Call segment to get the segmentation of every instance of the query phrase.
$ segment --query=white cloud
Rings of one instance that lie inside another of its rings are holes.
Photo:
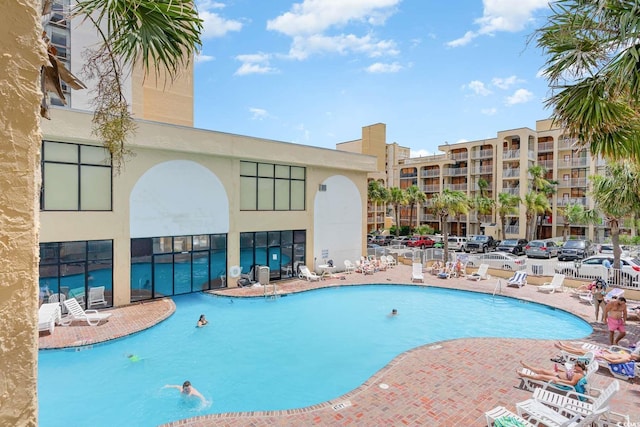
[[[195,56],[195,63],[202,63],[209,62],[215,60],[215,57],[210,55],[205,55],[201,53]]]
[[[533,93],[525,89],[519,89],[514,92],[514,94],[506,98],[506,104],[511,105],[520,104],[528,102],[534,98]]]
[[[394,11],[389,9],[398,4],[401,0],[304,0],[303,2],[294,4],[291,10],[267,22],[267,29],[277,31],[290,36],[319,34],[333,26],[343,26],[350,22],[356,21],[365,22],[371,25],[380,25],[384,23],[387,17],[391,15]]]
[[[517,1],[509,0],[483,0],[484,7],[483,16],[474,22],[480,27],[477,31],[467,31],[463,37],[447,43],[448,47],[456,47],[466,45],[475,38],[482,35],[492,35],[498,32],[517,32],[523,30],[527,25],[533,21],[533,15],[536,11],[549,8],[549,0],[521,0]]]
[[[269,113],[264,109],[252,107],[250,107],[249,110],[252,114],[252,120],[263,120],[263,119],[271,117]]]
[[[265,66],[253,63],[244,63],[237,69],[234,75],[238,75],[243,76],[241,75],[258,74],[263,74],[272,73],[277,71],[277,69],[267,66]]]
[[[515,76],[509,76],[511,77],[503,78],[497,78],[497,77],[492,79],[492,84],[497,87],[501,89],[506,90],[513,86],[514,84],[523,82],[523,80],[519,79]]]
[[[378,40],[370,33],[366,35],[351,34],[347,32],[339,34],[329,34],[331,30],[342,29],[350,24],[356,24],[372,26],[382,25],[395,11],[395,7],[401,0],[304,0],[293,5],[291,10],[267,22],[267,29],[290,36],[292,40],[289,56],[294,59],[303,60],[311,55],[321,53],[337,53],[341,54],[358,53],[373,57],[398,54],[395,41],[390,40]]]
[[[497,109],[494,107],[491,108],[481,109],[481,113],[485,115],[491,116],[496,114],[497,113]]]
[[[359,53],[364,54],[370,57],[393,56],[399,54],[394,41],[375,41],[370,34],[359,38],[352,34],[343,35],[333,36],[315,35],[308,37],[294,37],[290,50],[289,55],[293,59],[303,60],[313,54],[325,53],[325,52],[342,54],[353,53]]]
[[[278,70],[270,66],[269,61],[271,57],[269,54],[261,53],[254,54],[245,54],[236,56],[236,59],[243,63],[234,74],[235,75],[264,74],[277,72]]]
[[[398,72],[404,68],[398,63],[394,62],[390,64],[377,62],[373,64],[366,68],[366,71],[370,73],[394,73]]]
[[[211,10],[221,9],[226,6],[222,3],[210,0],[197,1],[197,7],[199,12],[199,16],[203,21],[203,26],[202,39],[207,39],[221,37],[232,31],[240,31],[243,25],[240,21],[227,19],[223,18],[217,13]]]
[[[487,96],[491,94],[493,92],[487,88],[486,87],[484,83],[480,81],[474,80],[475,81],[471,81],[468,85],[464,86],[474,92],[474,94],[481,96]]]

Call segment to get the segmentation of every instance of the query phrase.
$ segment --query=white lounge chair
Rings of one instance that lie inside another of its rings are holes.
[[[480,265],[477,271],[465,277],[469,280],[476,280],[474,281],[490,279],[491,276],[487,273],[488,271],[489,265],[487,264],[480,264]]]
[[[527,272],[525,271],[517,271],[507,282],[507,286],[516,287],[520,288],[521,287],[527,284]]]
[[[397,265],[397,262],[395,258],[391,255],[386,255],[387,263],[390,267],[393,267]]]
[[[640,376],[640,363],[633,363],[632,365],[622,366],[624,364],[613,364],[608,362],[600,357],[598,357],[601,366],[605,366],[615,378],[626,380]],[[640,354],[640,342],[637,343],[635,348],[631,349],[616,345],[608,346],[599,346],[593,343],[581,342],[572,342],[571,344],[577,347],[579,346],[586,351],[590,351],[597,355],[599,352],[606,351],[614,353],[629,353]],[[580,356],[561,349],[561,355],[564,359],[571,360]]]
[[[556,392],[562,393],[566,393],[567,389],[562,385],[557,388],[555,383],[550,383],[546,381],[520,377],[521,383],[519,388],[532,391],[539,387],[550,388],[554,388]],[[578,359],[587,362],[587,368],[584,375],[585,381],[585,388],[589,388],[589,381],[599,368],[599,364],[595,359],[594,353],[590,352],[583,355],[577,356],[573,359],[566,359],[569,360],[574,360]],[[530,375],[535,373],[525,368],[521,368],[521,372]]]
[[[310,271],[306,265],[302,265],[299,267],[300,269],[299,279],[304,279],[308,281],[316,281],[320,280],[320,276]]]
[[[355,272],[356,267],[350,260],[346,260],[344,261],[345,269],[345,274],[350,274],[354,272]]]
[[[619,381],[615,380],[601,391],[597,397],[576,393],[569,392],[565,395],[543,388],[536,389],[530,399],[516,404],[518,415],[547,426],[582,426],[590,425],[601,418],[608,418],[610,411],[609,404],[611,399],[620,389]]]
[[[422,263],[413,263],[412,270],[412,282],[414,282],[418,281],[423,283],[424,282],[424,278],[422,270]]]
[[[520,423],[524,427],[532,427],[535,425],[530,423],[523,418],[505,408],[501,406],[498,406],[489,411],[485,412],[485,415],[487,423],[487,427],[492,427],[499,424],[505,425],[499,422],[497,423],[495,422],[501,419],[507,419],[504,421],[511,421],[515,420]]]
[[[564,283],[565,275],[563,274],[555,273],[551,281],[552,282],[547,282],[542,285],[538,286],[537,290],[541,292],[546,292],[553,293],[557,290],[564,293]]]
[[[57,302],[52,302],[48,303],[45,303],[40,306],[38,313],[38,331],[48,331],[52,334],[54,330],[56,323],[59,323],[61,319],[61,313],[60,304]]]
[[[106,301],[104,297],[105,288],[103,285],[98,287],[93,287],[89,288],[88,304],[89,308],[96,306],[104,305],[104,306],[108,305],[108,301]]]
[[[73,320],[86,321],[89,325],[94,326],[98,325],[102,321],[108,319],[113,313],[101,313],[96,310],[83,310],[75,298],[65,299],[63,303],[68,311],[67,319],[63,319],[63,324],[70,324]]]

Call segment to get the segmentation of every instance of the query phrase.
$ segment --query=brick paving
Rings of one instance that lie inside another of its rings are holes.
[[[521,359],[541,366],[551,366],[550,358],[558,354],[551,340],[475,338],[443,341],[426,345],[401,354],[358,388],[335,399],[305,408],[277,411],[214,414],[172,422],[168,426],[322,426],[485,426],[484,412],[499,405],[515,411],[515,402],[527,399],[531,393],[521,389],[515,372]],[[170,316],[176,308],[170,298],[110,310],[113,314],[108,321],[94,328],[77,323],[70,327],[57,327],[52,335],[40,333],[40,348],[58,348],[110,340],[148,328]],[[275,292],[279,294],[306,291],[323,287],[379,283],[411,284],[411,266],[401,264],[391,269],[370,275],[354,274],[338,274],[319,282],[308,282],[296,279],[276,283]],[[520,288],[502,287],[499,293],[564,309],[591,322],[594,332],[582,340],[602,344],[608,344],[608,334],[604,325],[593,323],[593,308],[571,296],[569,292],[550,294],[537,292],[534,284]],[[640,423],[640,385],[620,380],[621,390],[610,403],[613,411],[630,415],[632,423]],[[496,290],[499,277],[476,282],[463,279],[440,279],[425,273],[425,283],[415,286],[434,286],[490,293]],[[262,297],[266,291],[261,287],[244,287],[214,291],[220,295],[239,297]],[[590,384],[602,389],[614,378],[602,367]],[[628,321],[626,344],[640,340],[640,327],[637,321]],[[273,286],[265,290],[273,293]]]

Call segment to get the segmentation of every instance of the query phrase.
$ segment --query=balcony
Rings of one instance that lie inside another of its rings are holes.
[[[456,223],[458,222],[458,218],[454,215],[449,215],[447,218],[449,223],[450,222]],[[467,215],[461,215],[459,219],[459,220],[461,223],[465,223],[467,220]]]
[[[463,183],[461,184],[445,184],[444,188],[454,191],[467,191],[468,185],[467,183]]]
[[[513,168],[509,169],[504,169],[502,170],[503,176],[503,178],[512,178],[514,177],[519,178],[520,174],[520,168]]]
[[[439,177],[440,175],[440,170],[438,169],[428,169],[426,170],[422,170],[421,173],[421,177],[425,178],[432,177]]]
[[[468,158],[468,153],[466,152],[459,152],[455,153],[451,153],[451,159],[456,160],[467,160]]]
[[[544,167],[548,170],[552,170],[554,167],[554,161],[552,160],[543,160],[541,161],[537,161],[537,164]]]
[[[505,233],[508,234],[512,234],[519,235],[519,225],[510,225],[506,227]]]
[[[483,149],[481,150],[476,150],[472,151],[472,159],[479,159],[492,158],[493,156],[493,150],[491,149]]]
[[[560,139],[558,142],[558,148],[561,149],[569,149],[573,147],[573,145],[577,143],[577,138],[563,138],[565,139]]]
[[[502,192],[507,193],[512,195],[519,196],[520,194],[520,187],[509,188],[507,187],[508,188],[503,188]]]
[[[423,192],[428,193],[439,192],[440,190],[440,186],[437,184],[433,185],[425,185],[421,188]]]
[[[562,197],[564,198],[557,198],[557,206],[567,206],[571,204],[576,204],[584,206],[587,206],[587,198],[585,197],[571,198],[566,198]]]
[[[480,191],[481,189],[477,183],[477,182],[472,184],[471,191]],[[488,182],[487,185],[488,183],[486,190],[487,192],[491,192],[493,187],[493,182]]]
[[[554,147],[554,143],[552,141],[548,142],[538,143],[538,152],[549,152],[553,151]]]
[[[472,174],[492,174],[493,172],[493,165],[489,165],[485,166],[477,166],[473,168],[472,169]]]
[[[447,176],[466,176],[468,171],[468,167],[464,167],[460,168],[449,168],[444,170],[444,175]]]
[[[520,150],[518,149],[516,150],[505,150],[503,153],[503,159],[519,159],[520,155]]]
[[[438,219],[436,215],[432,214],[424,214],[420,216],[420,221],[423,222],[431,222],[438,221]]]

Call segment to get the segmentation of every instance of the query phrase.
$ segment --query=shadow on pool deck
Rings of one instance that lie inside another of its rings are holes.
[[[485,425],[484,412],[500,404],[515,411],[515,403],[528,398],[531,393],[518,388],[519,382],[515,374],[521,359],[540,366],[551,366],[550,358],[558,353],[550,340],[475,338],[452,340],[426,345],[401,354],[357,389],[335,399],[305,408],[279,411],[215,414],[172,422],[169,426],[299,426],[303,425],[334,426],[356,425],[361,426],[478,426]],[[98,342],[116,338],[145,329],[165,319],[173,313],[175,306],[169,298],[110,310],[113,314],[109,321],[96,327],[85,326],[57,327],[52,335],[40,334],[40,348],[56,348]],[[310,282],[295,279],[276,283],[276,295],[331,286],[347,286],[363,284],[411,284],[411,266],[400,265],[373,275],[339,274],[322,281]],[[501,287],[501,294],[550,305],[573,313],[591,322],[593,318],[593,308],[566,293],[549,294],[538,292],[533,284],[520,288]],[[640,422],[637,403],[640,396],[640,385],[621,380],[621,390],[612,401],[612,411],[630,414],[632,422]],[[464,279],[441,279],[425,274],[425,285],[493,293],[498,282],[496,278],[477,282]],[[240,297],[264,297],[265,289],[261,287],[245,287],[213,291],[217,295]],[[592,323],[594,332],[583,340],[601,344],[609,343],[605,325]],[[614,379],[603,367],[591,382],[592,386],[601,388]],[[636,320],[627,323],[627,343],[640,340],[640,328]],[[473,322],[473,313],[456,313],[452,307],[452,315],[468,316]],[[447,328],[444,318],[441,327]],[[266,289],[272,293],[272,285]]]

